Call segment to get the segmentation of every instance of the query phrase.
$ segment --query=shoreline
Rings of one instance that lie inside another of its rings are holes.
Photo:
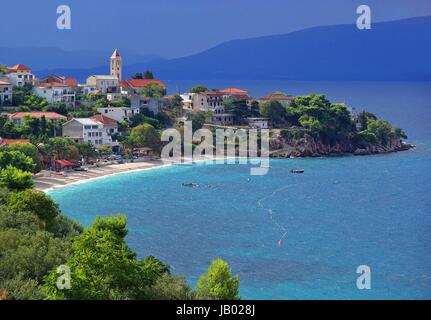
[[[50,172],[41,172],[33,177],[34,189],[40,191],[47,193],[51,191],[76,185],[90,182],[104,178],[129,173],[174,166],[190,166],[194,164],[211,161],[215,162],[222,159],[215,157],[216,158],[208,157],[210,158],[197,160],[187,159],[181,163],[166,163],[161,160],[150,160],[138,162],[133,162],[121,164],[110,164],[98,167],[89,168],[88,171],[77,172],[73,171],[63,175],[59,174],[57,175]],[[380,154],[396,153],[412,149],[416,146],[408,144],[409,147],[397,150],[388,150],[385,152],[369,152],[360,154],[350,153],[338,153],[320,154],[317,156],[296,156],[295,159],[302,159],[320,157],[347,156],[370,156]],[[287,155],[270,154],[269,159],[289,159]],[[283,152],[283,150],[274,150],[277,152]],[[226,161],[229,157],[221,158]]]
[[[173,164],[167,164],[160,160],[150,160],[146,161],[120,164],[111,164],[99,167],[89,168],[88,171],[78,172],[73,171],[65,174],[66,175],[54,175],[50,174],[41,176],[33,176],[34,185],[34,189],[40,191],[47,193],[51,191],[79,184],[81,184],[117,175],[124,174],[131,172],[135,172],[164,167],[170,166]]]
[[[182,163],[166,163],[161,160],[150,160],[138,162],[119,164],[111,164],[103,166],[89,168],[88,171],[78,172],[73,171],[65,174],[65,175],[53,175],[47,171],[48,175],[39,176],[40,174],[33,177],[34,189],[40,191],[47,193],[51,191],[80,184],[87,183],[101,179],[123,174],[150,170],[174,166],[188,166],[204,162],[220,160],[219,158],[210,158],[206,159],[193,160],[187,159]],[[223,158],[223,160],[227,160],[229,158]]]

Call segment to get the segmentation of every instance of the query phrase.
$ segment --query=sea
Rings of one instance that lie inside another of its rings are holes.
[[[262,176],[250,176],[251,165],[199,163],[191,166],[171,166],[126,173],[54,190],[49,192],[65,214],[88,227],[97,216],[107,216],[121,213],[127,215],[129,232],[126,241],[141,259],[150,254],[169,264],[173,273],[185,276],[191,286],[195,285],[200,275],[205,273],[212,259],[220,257],[229,263],[233,274],[238,274],[240,281],[240,296],[246,299],[431,299],[431,82],[308,82],[285,81],[165,81],[171,93],[182,92],[197,84],[215,88],[236,87],[248,90],[252,96],[259,97],[279,90],[294,95],[324,93],[332,102],[344,102],[356,112],[367,110],[405,130],[415,148],[404,152],[367,156],[346,156],[297,159],[272,159],[268,173]],[[305,169],[304,174],[291,174],[291,169]],[[193,183],[192,187],[182,184]]]

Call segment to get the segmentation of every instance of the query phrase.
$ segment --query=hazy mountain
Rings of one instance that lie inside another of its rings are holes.
[[[310,80],[431,80],[431,17],[419,17],[417,18],[373,24],[371,30],[360,30],[354,25],[341,25],[318,27],[282,35],[271,36],[227,42],[199,54],[183,58],[129,66],[126,70],[130,75],[135,70],[150,68],[160,77],[166,79],[287,79]]]
[[[38,48],[0,48],[0,64],[14,65],[18,63],[22,63],[32,68],[36,73],[45,70],[66,69],[82,69],[93,68],[103,70],[104,74],[109,71],[109,60],[114,48],[110,48],[106,51],[101,52],[88,50],[76,51],[68,51],[53,47],[42,47]],[[123,59],[129,63],[140,63],[162,59],[161,57],[153,54],[143,55],[126,50],[120,50]]]
[[[312,28],[287,34],[231,41],[219,45],[201,53],[182,58],[167,60],[154,56],[144,56],[122,52],[124,67],[124,78],[150,68],[160,79],[210,80],[249,79],[335,80],[403,80],[410,81],[431,80],[431,17],[416,18],[372,24],[372,30],[358,30],[356,25],[337,25]],[[90,74],[104,74],[108,72],[109,59],[111,52],[96,53],[92,52],[68,52],[53,48],[42,48],[38,49],[0,49],[0,62],[11,64],[19,62],[30,65],[39,77],[50,73],[63,74],[83,80]]]

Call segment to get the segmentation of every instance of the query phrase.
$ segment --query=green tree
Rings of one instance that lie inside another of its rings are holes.
[[[36,166],[32,159],[30,157],[19,151],[3,151],[1,152],[0,153],[0,169],[4,169],[8,167],[8,166],[12,166],[19,169],[23,171],[32,172],[36,172]]]
[[[56,285],[58,275],[54,269],[46,278],[45,289],[51,299],[81,299],[85,300],[102,299],[133,299],[140,295],[146,279],[140,274],[139,263],[134,252],[130,250],[124,239],[127,233],[125,215],[107,218],[97,218],[91,227],[86,229],[83,233],[75,238],[73,244],[73,256],[65,263],[71,270],[71,282],[72,286],[70,290],[59,290]]]
[[[11,190],[16,191],[21,191],[27,189],[34,187],[33,186],[32,174],[28,172],[18,169],[12,166],[9,166],[4,169],[0,169],[0,186],[5,187]]]
[[[32,159],[35,166],[34,172],[39,172],[42,168],[42,156],[37,147],[34,145],[30,143],[15,143],[7,146],[2,150],[7,151],[18,151],[24,154]]]
[[[129,98],[125,97],[122,96],[122,97],[115,99],[110,102],[110,105],[113,107],[118,107],[129,108],[131,106],[131,102]]]
[[[143,75],[143,78],[146,79],[154,79],[154,75],[153,75],[152,71],[148,70],[146,70]]]
[[[55,219],[60,213],[58,205],[47,195],[43,192],[31,189],[30,189],[19,192],[13,193],[9,196],[8,208],[13,211],[23,211],[32,213],[37,218],[40,223],[41,229],[48,230],[54,223]]]
[[[240,299],[239,294],[239,281],[238,276],[232,277],[230,268],[228,264],[220,258],[212,261],[210,266],[206,274],[201,276],[197,284],[196,293],[196,298],[201,299],[231,300],[236,300]]]
[[[55,138],[49,138],[43,146],[41,150],[46,157],[48,162],[53,159],[67,159],[71,160],[76,161],[80,160],[80,155],[78,147],[76,143],[72,140],[68,138],[63,138],[57,137]]]
[[[143,88],[141,93],[147,98],[155,98],[159,99],[163,98],[166,94],[167,93],[166,89],[159,84],[155,83],[153,83],[148,85]]]
[[[202,111],[197,111],[199,112],[195,112],[188,115],[188,120],[193,122],[192,123],[193,131],[196,131],[202,128],[206,121],[209,116],[210,115],[206,112]]]
[[[79,151],[80,156],[86,159],[97,156],[96,155],[96,151],[93,145],[89,142],[80,142],[76,144]]]
[[[160,133],[152,126],[149,124],[143,124],[139,125],[131,130],[130,138],[134,140],[138,147],[142,148],[143,147],[147,147],[151,149],[156,152],[160,152],[162,144],[161,143]]]
[[[208,92],[209,90],[208,88],[202,85],[199,85],[194,87],[189,90],[190,93],[197,93]]]
[[[43,111],[48,112],[55,112],[62,115],[67,116],[68,114],[68,110],[66,104],[62,103],[51,103],[53,104],[49,104],[43,108]]]
[[[136,73],[133,77],[133,79],[143,79],[143,75],[140,71],[139,73]]]
[[[265,101],[260,107],[260,114],[264,117],[266,117],[270,119],[273,123],[278,124],[283,123],[285,120],[287,113],[286,109],[284,108],[282,104],[277,101]]]

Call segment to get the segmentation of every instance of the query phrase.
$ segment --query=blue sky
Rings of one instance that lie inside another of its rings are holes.
[[[313,26],[347,23],[354,23],[356,19],[356,7],[361,4],[367,4],[371,7],[373,21],[385,21],[424,15],[431,15],[431,0],[425,0],[237,0],[58,0],[22,0],[0,4],[2,37],[0,39],[0,47],[36,47],[52,46],[70,50],[84,49],[101,51],[116,47],[144,54],[157,54],[166,57],[178,57],[198,52],[228,40],[285,33]],[[56,7],[62,4],[68,4],[72,10],[72,30],[61,31],[56,28]]]

